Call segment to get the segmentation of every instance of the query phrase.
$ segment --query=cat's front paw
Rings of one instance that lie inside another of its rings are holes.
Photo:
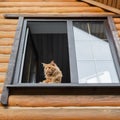
[[[50,83],[51,81],[51,79],[47,79],[42,82],[44,83]]]

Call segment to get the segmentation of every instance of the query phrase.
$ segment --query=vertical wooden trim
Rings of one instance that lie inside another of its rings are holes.
[[[73,28],[72,21],[71,20],[67,20],[67,25],[68,39],[69,54],[70,68],[70,73],[71,79],[71,83],[78,83],[78,77],[77,64],[76,55],[75,48],[75,44],[73,32]]]
[[[23,17],[19,17],[18,24],[16,31],[15,38],[14,39],[14,43],[11,55],[10,60],[8,67],[8,70],[6,78],[5,83],[2,94],[1,98],[1,102],[3,105],[7,105],[8,101],[9,91],[7,87],[5,85],[7,84],[8,85],[12,83],[14,71],[16,71],[14,69],[16,61],[17,55],[19,44],[19,40],[21,36],[21,32],[23,20]]]

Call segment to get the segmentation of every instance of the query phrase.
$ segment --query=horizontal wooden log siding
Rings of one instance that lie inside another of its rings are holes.
[[[0,84],[0,94],[2,93],[3,85],[5,84],[1,83]]]
[[[0,85],[0,95],[2,93],[3,87],[4,86],[1,87]]]
[[[60,107],[65,106],[63,107],[74,106],[120,106],[120,95],[116,96],[112,95],[114,96],[104,95],[71,95],[73,96],[65,95],[67,96],[61,95],[40,95],[42,96],[36,95],[37,96],[33,95],[23,95],[19,96],[15,95],[11,95],[9,98],[9,106],[24,107]]]
[[[0,76],[0,83],[3,83],[4,82],[6,77],[6,73],[1,73]]]
[[[15,31],[13,31],[11,32],[12,31],[7,32],[9,31],[4,32],[0,31],[0,38],[14,38],[15,35]]]
[[[9,63],[10,56],[8,55],[0,55],[0,63]]]
[[[95,0],[93,1],[97,1],[110,6],[120,9],[120,1],[118,0]]]
[[[16,31],[16,25],[0,25],[0,32],[3,31]]]
[[[89,7],[90,5],[86,3],[82,2],[63,2],[65,3],[59,2],[33,2],[32,4],[29,2],[8,2],[6,5],[6,2],[0,2],[0,7]]]
[[[112,20],[114,20],[116,28],[117,29],[119,38],[120,38],[120,18],[115,18]]]
[[[120,23],[118,24],[116,24],[116,29],[119,30],[120,30]]]
[[[97,2],[93,0],[82,0],[82,1],[90,4],[104,9],[115,13],[118,14],[120,14],[120,10],[112,7],[99,2]]]
[[[6,19],[0,19],[0,25],[17,25],[18,20]]]
[[[0,46],[12,46],[14,41],[14,39],[12,38],[1,38],[0,41]],[[1,32],[1,31],[0,30],[0,32]]]
[[[3,120],[11,119],[24,120],[34,120],[39,119],[43,120],[48,119],[62,120],[60,119],[67,120],[81,120],[79,119],[86,120],[94,120],[92,119],[99,120],[103,120],[101,119],[110,120],[114,120],[120,119],[120,110],[116,107],[112,108],[104,107],[107,106],[120,106],[120,96],[108,95],[110,96],[104,95],[91,95],[93,96],[87,95],[80,95],[76,96],[74,95],[68,96],[70,95],[64,96],[60,95],[46,96],[44,95],[40,96],[30,95],[32,96],[24,95],[19,96],[17,95],[11,95],[9,98],[9,105],[8,109],[1,109],[3,108],[0,103],[0,119]],[[10,57],[12,47],[14,40],[15,31],[17,23],[18,20],[14,19],[4,19],[4,14],[9,13],[27,14],[31,14],[48,15],[55,15],[53,16],[61,15],[68,16],[73,14],[73,16],[77,14],[83,15],[108,15],[112,14],[111,12],[107,12],[97,7],[92,7],[89,5],[85,3],[81,2],[74,2],[77,0],[35,0],[39,3],[33,2],[31,5],[30,1],[34,1],[34,0],[30,0],[26,3],[22,2],[15,3],[11,2],[10,3],[6,2],[1,2],[0,5],[0,27],[1,25],[0,32],[0,93],[2,92],[3,86],[3,82],[5,81],[7,70],[8,64]],[[118,29],[119,31],[118,24],[120,23],[120,19],[114,19]],[[24,0],[11,0],[14,1],[26,1]],[[103,107],[95,107],[95,108],[92,106],[105,106]],[[3,0],[6,1],[12,1],[10,0]],[[68,107],[70,106],[75,106],[73,107]],[[39,107],[43,107],[44,108],[39,108]],[[49,8],[49,10],[46,9]],[[48,1],[50,2],[45,2]],[[58,2],[61,1],[63,2]],[[81,107],[84,106],[86,107]]]
[[[21,7],[23,8],[19,7],[15,7],[11,8],[7,7],[4,8],[0,7],[0,13],[67,13],[71,12],[69,13],[80,12],[89,12],[87,11],[92,12],[104,12],[104,10],[100,9],[102,8],[94,7]]]
[[[8,67],[8,63],[1,63],[0,66],[0,72],[7,72]]]
[[[3,120],[35,120],[120,120],[120,109],[118,108],[110,108],[112,107],[104,108],[87,108],[89,107],[83,108],[78,108],[72,107],[74,108],[29,108],[21,109],[17,108],[5,109],[0,109],[0,115],[1,115],[0,119]]]
[[[12,47],[8,47],[4,46],[5,47],[1,46],[0,47],[0,54],[11,54]]]
[[[120,18],[115,18],[113,19],[115,23],[115,24],[119,24],[120,22]]]
[[[118,33],[119,39],[120,37],[120,31],[119,29]]]
[[[0,2],[76,2],[76,0],[0,0]]]

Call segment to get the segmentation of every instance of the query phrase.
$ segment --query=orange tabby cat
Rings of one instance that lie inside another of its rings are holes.
[[[61,71],[58,66],[53,62],[55,61],[51,61],[49,64],[43,63],[45,77],[46,79],[42,82],[45,83],[61,83],[62,77],[63,76]]]

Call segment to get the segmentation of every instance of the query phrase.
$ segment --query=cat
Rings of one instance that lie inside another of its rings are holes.
[[[56,65],[54,61],[51,61],[51,62],[47,64],[45,63],[43,63],[44,70],[44,74],[46,79],[42,81],[44,82],[42,83],[61,83],[62,79],[63,76],[61,71],[57,65]]]

